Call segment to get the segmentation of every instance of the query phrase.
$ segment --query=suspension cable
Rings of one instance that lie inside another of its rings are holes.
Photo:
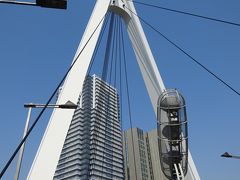
[[[104,21],[103,28],[101,30],[100,35],[97,42],[96,47],[95,46],[94,50],[91,62],[92,62],[90,66],[90,70],[96,57],[96,55],[99,49],[100,45],[100,44],[102,41],[103,36],[107,26],[108,22],[110,18],[109,19],[110,13],[111,12],[107,12],[106,17]],[[86,74],[89,75],[90,71]]]
[[[108,98],[107,115],[108,121],[111,121],[112,124],[111,128],[112,131],[113,125],[114,118],[110,118],[111,115],[110,110],[111,112],[110,108],[111,104],[110,106],[110,94],[112,82],[113,73],[116,74],[112,71],[114,71],[113,66],[113,65],[116,60],[112,57],[114,57],[114,53],[116,53],[115,44],[117,36],[116,35],[117,22],[116,19],[116,14],[112,13],[115,15],[113,17],[114,21],[112,25],[113,27],[112,26],[113,35],[111,39],[112,43],[111,41],[111,49],[107,49],[105,50],[111,52],[111,58],[109,60],[111,61],[110,66],[109,80],[108,83],[109,83],[108,88],[108,96],[107,100]],[[111,130],[111,135],[113,135],[113,130],[112,132]],[[115,84],[113,87],[116,88]]]
[[[115,45],[116,39],[116,25],[117,27],[116,20],[116,16],[114,16],[114,20],[113,29],[114,30],[113,33],[112,43],[111,50],[111,56],[110,71],[109,84],[113,83],[112,82],[112,74],[114,59],[114,54],[115,50],[116,46],[115,48],[116,43]],[[107,50],[108,52],[108,49]]]
[[[118,35],[118,46],[119,52],[118,50],[119,54],[118,56],[119,64],[119,85],[120,100],[119,98],[120,104],[120,111],[121,131],[123,134],[123,117],[122,102],[123,104],[122,95],[122,69],[121,65],[122,67],[121,58],[122,60],[121,52],[122,54],[121,47],[121,32],[120,30],[121,26],[121,22],[122,22],[120,17],[119,16],[119,20]],[[125,168],[125,166],[124,161],[123,159],[122,166],[124,170]],[[123,136],[121,136],[121,141],[123,146]],[[127,151],[123,151],[123,156],[124,154]],[[123,173],[124,175],[124,179],[125,177],[125,173]]]
[[[124,43],[123,34],[122,27],[122,23],[120,27],[122,38],[122,43],[123,57],[124,67],[125,79],[127,94],[128,109],[129,117],[131,132],[131,137],[133,150],[134,162],[135,174],[136,180],[138,180],[137,176],[136,167],[135,151],[133,137],[133,131],[132,118],[131,111],[130,98],[129,94],[128,79],[127,69],[126,60],[125,50]]]
[[[145,5],[146,6],[160,9],[171,12],[187,15],[194,17],[200,18],[213,21],[222,23],[230,25],[238,26],[239,28],[240,24],[238,23],[232,22],[224,20],[214,18],[206,16],[196,14],[188,12],[178,10],[174,9],[166,8],[161,6],[145,3],[138,1],[127,0],[127,1],[131,1],[137,4]]]
[[[113,13],[109,13],[111,14],[109,26],[108,30],[107,45],[106,43],[104,62],[103,61],[102,73],[101,71],[102,76],[101,79],[107,83],[108,83],[107,88],[107,102],[106,116],[106,120],[110,121],[110,106],[109,102],[110,96],[112,76],[113,62],[113,58],[115,41],[116,35],[115,31],[116,27],[116,21],[115,14]],[[101,171],[103,174],[104,166],[104,162],[102,162]],[[100,87],[100,89],[105,89],[103,84],[101,84]],[[109,67],[109,62],[110,64],[110,70]],[[104,142],[104,146],[106,143],[107,142]],[[104,148],[106,148],[105,145]],[[111,53],[111,57],[110,55]],[[101,178],[102,180],[102,177]]]
[[[114,87],[116,87],[117,75],[117,61],[118,63],[117,59],[119,58],[118,54],[119,56],[119,22],[120,24],[119,19],[121,17],[117,16],[116,19],[117,19],[116,22],[117,20],[116,35],[116,46],[115,44],[116,48],[115,61],[115,68],[114,66],[115,70],[114,69],[115,73],[114,82]]]
[[[105,14],[97,25],[96,27],[88,39],[79,53],[76,57],[71,65],[61,80],[52,94],[43,108],[40,112],[36,119],[35,120],[32,125],[29,129],[26,134],[21,141],[11,156],[6,164],[2,170],[0,174],[0,180],[4,174],[13,160],[14,158],[17,154],[21,147],[28,137],[36,125],[47,107],[52,100],[55,95],[58,91],[61,86],[69,73],[73,67],[76,63],[79,57],[82,53],[88,44],[89,42],[92,38],[98,28],[104,19],[104,18],[106,14]]]
[[[110,22],[108,32],[109,32],[107,40],[106,49],[105,54],[103,67],[102,72],[101,79],[105,81],[106,81],[107,75],[106,75],[108,68],[109,61],[110,51],[109,49],[111,48],[112,38],[114,19],[114,13],[111,13]]]
[[[103,28],[101,30],[100,35],[97,42],[96,46],[94,50],[94,54],[93,52],[91,67],[95,59],[97,53],[99,49],[100,45],[102,41],[103,36],[105,32],[108,22],[110,18],[110,12],[107,12],[107,13],[106,17],[104,21]],[[96,142],[96,146],[98,142],[99,133],[100,132],[96,131],[96,140],[93,140]],[[93,147],[93,153],[97,152],[96,151],[95,147],[94,149]],[[90,71],[86,74],[89,75]],[[93,158],[96,159],[95,155]],[[96,125],[97,127],[99,126],[97,125]],[[86,80],[86,77],[85,78]],[[103,172],[103,169],[102,170]]]
[[[149,23],[145,20],[135,13],[128,8],[126,7],[129,11],[131,11],[131,13],[138,17],[142,22],[148,26],[153,30],[160,35],[171,44],[184,54],[188,57],[194,62],[206,71],[216,79],[226,86],[232,91],[238,95],[240,96],[240,92],[239,92],[230,85],[225,81],[219,77],[219,76],[214,73],[208,68],[197,60],[191,55],[178,45],[162,33]]]
[[[121,20],[119,17],[119,30],[118,34],[119,38],[118,44],[120,45],[118,45],[119,49],[119,81],[120,97],[120,115],[121,119],[120,117],[121,121],[121,132],[123,132],[123,123],[122,116],[123,118],[122,113],[122,102],[123,104],[122,97],[122,68],[121,63],[122,65],[121,60],[122,59],[121,56],[122,58],[121,53],[122,53],[121,48],[121,29],[120,31],[121,25]]]

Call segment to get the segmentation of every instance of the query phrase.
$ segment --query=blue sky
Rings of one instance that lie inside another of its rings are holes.
[[[0,112],[1,116],[0,137],[0,169],[5,164],[21,138],[27,114],[27,110],[23,108],[23,104],[28,102],[45,103],[65,72],[70,65],[94,5],[95,1],[91,0],[83,1],[69,1],[67,11],[32,7],[17,6],[0,4],[0,90],[1,107]],[[189,126],[189,143],[191,152],[200,176],[204,180],[216,180],[239,179],[238,173],[240,161],[232,159],[224,159],[219,156],[226,151],[236,155],[240,155],[239,130],[240,122],[239,115],[239,97],[192,62],[184,55],[149,28],[143,25],[145,31],[164,82],[167,88],[177,88],[186,98]],[[172,13],[143,6],[136,5],[139,15],[155,27],[239,91],[240,87],[239,77],[240,57],[240,27],[223,24]],[[148,130],[156,128],[156,121],[143,83],[131,48],[127,48],[127,54],[129,73],[133,126]],[[217,18],[240,23],[240,2],[236,0],[189,1],[191,0],[179,1],[175,0],[167,1],[150,0],[145,2]],[[28,140],[22,168],[21,179],[25,179],[45,128],[51,111],[47,111]],[[15,160],[6,173],[3,179],[12,179],[15,171]],[[123,118],[123,126],[128,129],[129,123],[127,118]],[[33,111],[32,120],[36,117],[38,110]]]

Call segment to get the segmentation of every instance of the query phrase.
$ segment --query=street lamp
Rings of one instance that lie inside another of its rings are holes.
[[[240,156],[238,156],[232,155],[227,152],[225,152],[225,153],[221,155],[221,157],[230,158],[240,159]]]
[[[31,112],[32,108],[53,108],[70,109],[76,109],[78,106],[70,101],[68,101],[64,104],[47,104],[49,105],[43,104],[32,104],[34,103],[24,104],[25,109],[26,108],[28,108],[28,113],[27,117],[24,131],[23,135],[23,139],[24,138],[28,130],[29,120],[30,120]],[[25,143],[23,143],[20,150],[19,154],[19,158],[18,158],[16,170],[14,178],[14,180],[18,180],[19,178],[20,171],[22,160],[23,155],[25,146]]]
[[[67,0],[36,0],[35,4],[34,2],[25,2],[21,1],[7,0],[0,0],[0,3],[10,4],[21,5],[38,6],[48,8],[65,9],[67,9]]]
[[[70,101],[68,101],[64,104],[58,104],[60,105],[56,104],[48,104],[47,106],[44,104],[32,104],[34,103],[24,104],[25,109],[26,108],[44,108],[46,106],[48,108],[55,108],[70,109],[76,109],[78,106]]]

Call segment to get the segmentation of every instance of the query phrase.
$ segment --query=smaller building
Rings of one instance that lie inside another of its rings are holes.
[[[147,132],[144,133],[142,129],[137,128],[133,128],[123,132],[123,142],[124,160],[125,176],[125,180],[163,180],[163,175],[161,170],[159,154],[158,145],[158,141],[157,130],[155,129],[151,131]]]

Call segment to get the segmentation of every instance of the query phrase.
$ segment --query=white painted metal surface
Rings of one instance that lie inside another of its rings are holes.
[[[109,0],[98,0],[96,4],[93,12],[80,44],[75,57],[75,59],[91,35],[92,33],[107,11],[110,10],[120,15],[125,21],[126,26],[141,72],[156,115],[157,113],[157,101],[159,96],[165,89],[164,85],[145,35],[138,17],[133,14],[137,14],[133,4],[131,1],[121,0],[117,0],[113,1]],[[42,140],[30,171],[28,177],[29,180],[52,180],[64,142],[74,111],[72,110],[65,111],[57,109],[55,109],[52,115]],[[64,103],[69,100],[76,104],[79,96],[81,92],[84,79],[100,32],[101,25],[92,38],[81,55],[78,58],[78,60],[71,71],[66,80],[58,100],[58,104]],[[188,180],[198,180],[200,179],[193,161],[190,154],[189,166],[190,170],[186,177],[189,177]]]
[[[182,179],[182,180],[186,179],[184,177],[184,175],[181,164],[179,162],[178,167],[179,165],[179,169]]]
[[[178,169],[176,164],[174,164],[174,168],[176,172],[177,180],[181,180],[180,177]]]
[[[178,180],[184,180],[185,178],[184,179],[184,174],[180,163],[178,164],[174,164],[174,168],[176,173],[177,179]]]
[[[19,155],[17,163],[16,170],[14,178],[14,180],[18,180],[19,179],[19,175],[21,168],[22,160],[25,147],[25,143],[23,143],[20,149],[19,154]],[[31,116],[31,112],[32,108],[30,108],[32,107],[28,108],[28,113],[25,126],[23,135],[23,139],[26,135],[28,130],[30,118]]]

